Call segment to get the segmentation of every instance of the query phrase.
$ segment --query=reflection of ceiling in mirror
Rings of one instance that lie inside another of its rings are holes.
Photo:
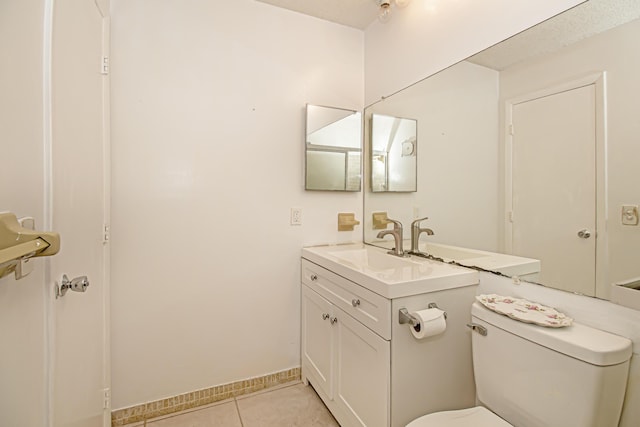
[[[473,56],[467,61],[500,71],[505,69],[518,62],[539,55],[553,52],[571,44],[633,20],[640,18],[640,0],[589,0],[561,14],[535,26]]]
[[[306,131],[307,135],[311,134],[351,116],[357,115],[357,111],[348,110],[332,107],[319,106],[308,104],[307,107],[307,127]]]

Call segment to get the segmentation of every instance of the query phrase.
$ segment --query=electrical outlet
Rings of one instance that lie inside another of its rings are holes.
[[[302,225],[302,208],[292,207],[291,209],[290,220],[290,224],[293,225]]]

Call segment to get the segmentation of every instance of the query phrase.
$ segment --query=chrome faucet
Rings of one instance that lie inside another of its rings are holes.
[[[393,229],[380,231],[377,235],[377,238],[382,238],[387,235],[392,235],[394,239],[395,245],[394,249],[387,252],[388,253],[396,256],[403,257],[407,257],[410,255],[403,251],[403,226],[399,221],[387,218],[387,222],[393,223]]]
[[[420,225],[421,222],[428,219],[428,217],[418,219],[414,220],[411,225],[411,252],[420,253],[419,246],[419,239],[420,235],[424,232],[428,235],[434,235],[434,233],[431,229],[427,228],[421,228]]]

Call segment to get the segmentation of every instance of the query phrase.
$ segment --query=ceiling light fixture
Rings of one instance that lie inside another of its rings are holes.
[[[381,23],[385,23],[389,21],[391,16],[391,8],[392,0],[379,0],[379,10],[378,19]],[[399,8],[404,8],[409,4],[410,0],[393,0],[393,3],[395,3],[395,6]]]

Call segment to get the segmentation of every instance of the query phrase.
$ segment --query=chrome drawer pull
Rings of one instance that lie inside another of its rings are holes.
[[[354,308],[359,306],[361,303],[359,299],[352,299],[351,303]]]

